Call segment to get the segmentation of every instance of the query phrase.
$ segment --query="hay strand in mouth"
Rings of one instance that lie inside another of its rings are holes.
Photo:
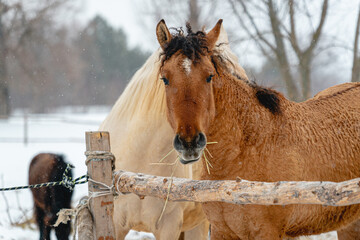
[[[203,153],[206,165],[207,170],[209,175],[210,175],[210,170],[209,165],[212,169],[213,168],[212,164],[210,162],[207,158],[205,152],[205,150]],[[213,158],[213,157],[209,150],[205,147],[206,152],[208,153],[211,158]],[[206,145],[215,144],[219,142],[217,142],[213,141],[215,142],[207,142]]]
[[[211,158],[213,158],[212,154],[210,152],[206,147],[205,149]]]
[[[171,191],[171,187],[173,182],[173,177],[175,170],[177,166],[178,161],[179,161],[180,158],[179,155],[174,163],[175,164],[174,168],[170,177],[170,181],[169,184],[166,198],[163,209],[157,222],[157,226],[159,224],[165,211],[168,201],[170,192]]]
[[[166,154],[163,158],[159,160],[159,164],[160,163],[174,151],[176,150],[174,148]]]
[[[209,165],[212,169],[213,167],[209,161],[208,160],[205,154],[205,152],[203,152],[203,154],[205,161],[208,173],[210,176],[210,170]]]
[[[172,166],[179,160],[176,160],[172,163],[163,163],[162,161],[166,160],[164,159],[166,158],[174,151],[176,150],[174,148],[168,152],[164,157],[159,160],[159,162],[154,163],[150,163],[150,165],[163,165]]]
[[[164,163],[160,162],[154,163],[150,163],[150,165],[162,165],[171,166],[175,165],[178,160],[173,161],[175,162],[169,163]]]

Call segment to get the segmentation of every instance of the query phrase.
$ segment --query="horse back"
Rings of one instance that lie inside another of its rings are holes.
[[[338,94],[342,92],[350,90],[352,88],[359,86],[359,83],[345,83],[337,85],[328,88],[317,93],[312,99],[317,99],[325,97],[333,96]]]

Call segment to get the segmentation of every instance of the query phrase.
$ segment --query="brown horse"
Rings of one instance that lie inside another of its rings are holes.
[[[203,154],[208,141],[217,143],[206,147],[213,156],[211,172],[203,171],[202,179],[219,180],[241,178],[256,181],[334,181],[343,181],[360,176],[360,84],[356,83],[326,91],[316,98],[300,103],[289,101],[281,94],[273,90],[261,87],[234,73],[228,67],[230,59],[216,52],[215,47],[222,23],[221,19],[208,34],[201,32],[193,33],[188,26],[188,36],[181,34],[171,35],[163,19],[157,26],[156,32],[159,43],[164,51],[161,68],[159,73],[166,87],[167,114],[169,123],[175,132],[174,145],[184,165],[198,161]],[[204,210],[211,224],[211,239],[279,239],[320,233],[339,229],[355,221],[360,215],[359,205],[343,207],[327,207],[316,205],[266,206],[252,205],[241,206],[216,202],[203,203]],[[206,161],[202,162],[205,170]]]
[[[31,189],[34,201],[34,211],[40,234],[40,240],[50,240],[50,232],[53,227],[52,226],[55,222],[57,217],[56,214],[63,208],[70,208],[72,193],[72,191],[63,186],[56,186],[52,187],[44,187],[35,189]],[[62,155],[46,153],[42,153],[35,156],[30,163],[29,172],[29,183],[30,185],[50,182],[61,181],[65,170],[67,166]],[[71,224],[61,224],[57,227],[55,227],[55,233],[58,240],[67,240],[71,229]],[[70,174],[71,176],[71,169]]]

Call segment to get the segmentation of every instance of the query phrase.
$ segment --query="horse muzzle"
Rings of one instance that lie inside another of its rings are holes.
[[[177,134],[174,139],[174,146],[175,150],[179,153],[180,161],[182,164],[186,164],[193,163],[197,161],[201,158],[203,151],[206,145],[206,137],[203,133],[199,132],[191,141],[186,141]]]

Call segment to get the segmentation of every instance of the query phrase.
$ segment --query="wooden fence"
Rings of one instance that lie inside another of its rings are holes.
[[[115,240],[115,230],[112,218],[114,205],[113,202],[114,197],[110,189],[106,189],[110,192],[104,191],[105,186],[112,186],[113,180],[113,170],[114,158],[110,151],[110,138],[108,132],[86,132],[86,154],[87,158],[86,163],[88,171],[89,179],[88,189],[89,193],[89,203],[88,205],[89,209],[83,208],[78,214],[78,219],[77,223],[78,235],[78,240],[89,240],[89,234],[93,231],[93,240]]]
[[[360,203],[360,178],[337,183],[333,182],[308,182],[304,181],[284,182],[258,182],[243,180],[239,178],[235,180],[214,181],[206,180],[195,180],[179,178],[162,177],[122,171],[113,172],[113,163],[114,159],[110,151],[109,132],[86,132],[87,163],[89,178],[89,209],[80,211],[78,219],[86,219],[93,222],[93,226],[89,224],[84,224],[78,220],[79,240],[88,239],[89,232],[93,232],[94,240],[111,240],[115,239],[114,225],[112,220],[113,210],[113,194],[136,193],[141,199],[145,196],[152,196],[173,201],[188,201],[201,202],[218,201],[237,204],[279,205],[298,204],[319,204],[329,206],[344,206]],[[90,225],[91,229],[81,226]],[[87,216],[93,216],[90,220]]]

